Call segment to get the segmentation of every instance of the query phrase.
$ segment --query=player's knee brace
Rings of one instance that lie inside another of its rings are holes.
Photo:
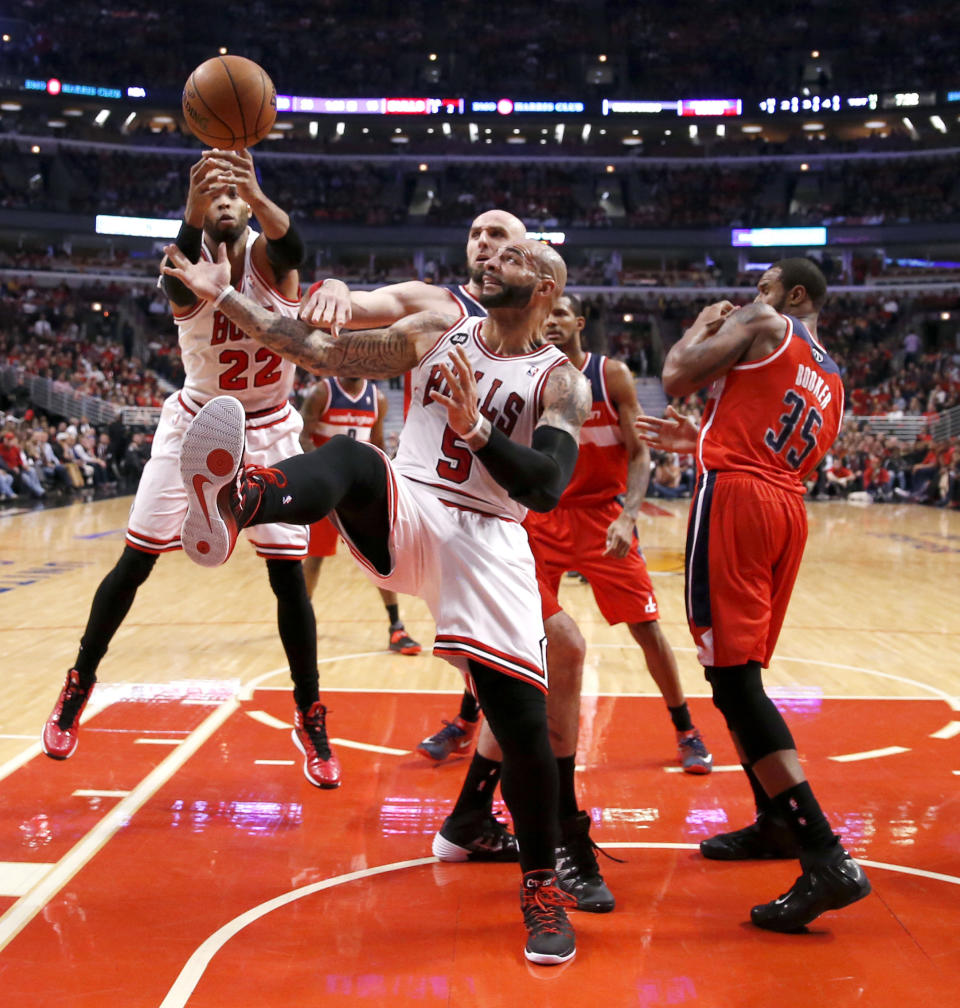
[[[795,748],[794,740],[782,716],[763,688],[759,662],[749,662],[743,665],[726,667],[711,667],[706,670],[706,676],[712,687],[714,704],[723,715],[731,732],[735,734],[750,765],[773,752]]]

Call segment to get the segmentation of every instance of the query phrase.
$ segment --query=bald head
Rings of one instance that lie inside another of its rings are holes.
[[[529,239],[516,243],[528,251],[536,264],[541,277],[552,279],[556,288],[555,295],[559,296],[564,290],[567,278],[567,269],[564,261],[554,248],[542,242]]]
[[[471,224],[466,247],[467,265],[470,282],[475,287],[480,283],[483,273],[483,264],[502,247],[507,243],[525,239],[526,228],[522,220],[509,212],[494,209],[480,214]]]
[[[504,210],[494,209],[480,214],[473,222],[471,226],[471,236],[476,229],[492,229],[505,232],[507,239],[513,241],[524,238],[526,234],[526,227],[523,221],[514,215]]]

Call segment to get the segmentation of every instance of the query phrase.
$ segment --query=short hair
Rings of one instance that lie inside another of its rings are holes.
[[[796,286],[803,286],[815,310],[820,311],[826,299],[827,289],[827,282],[821,270],[813,260],[805,257],[794,257],[780,260],[774,263],[773,267],[780,269],[780,279],[785,292]]]
[[[557,301],[561,298],[566,298],[569,302],[574,315],[578,317],[583,317],[583,309],[582,302],[579,296],[572,292],[565,291],[558,295]]]

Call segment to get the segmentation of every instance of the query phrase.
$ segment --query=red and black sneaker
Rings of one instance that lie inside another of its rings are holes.
[[[53,711],[45,723],[42,735],[42,747],[45,754],[54,759],[65,760],[73,754],[78,744],[79,721],[93,688],[93,683],[86,687],[80,686],[79,675],[75,669],[71,669],[67,674],[66,680]]]
[[[295,713],[294,729],[292,734],[293,742],[304,755],[303,772],[308,781],[317,787],[331,789],[339,787],[341,779],[341,768],[337,757],[330,747],[325,724],[326,708],[320,701],[316,701],[305,714],[298,708]]]
[[[524,953],[527,960],[543,965],[558,965],[573,958],[576,952],[575,935],[565,910],[576,907],[576,899],[566,893],[558,886],[556,873],[548,869],[529,871],[523,875],[521,891],[521,906],[528,935]]]
[[[416,655],[421,653],[422,647],[420,644],[410,637],[402,623],[397,624],[392,624],[390,628],[389,650],[406,655]]]
[[[239,530],[250,524],[258,511],[264,486],[269,482],[283,487],[287,479],[279,470],[254,465],[242,466],[245,443],[245,413],[239,401],[228,395],[209,400],[195,416],[188,427],[181,446],[180,470],[188,501],[188,509],[181,530],[181,544],[188,557],[199,565],[210,567],[219,566],[228,559],[235,545]]]

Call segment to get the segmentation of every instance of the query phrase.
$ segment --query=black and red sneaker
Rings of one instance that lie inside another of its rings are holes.
[[[235,545],[239,530],[250,524],[258,511],[264,486],[269,482],[283,487],[287,479],[279,470],[254,465],[242,466],[245,443],[245,413],[240,402],[231,396],[219,396],[207,402],[192,420],[185,433],[181,448],[180,471],[188,499],[188,508],[181,530],[181,544],[186,555],[197,564],[209,567],[219,566],[228,559]]]
[[[527,960],[543,965],[558,965],[573,958],[576,951],[575,934],[566,913],[567,909],[576,908],[576,899],[566,893],[559,887],[555,872],[547,868],[528,872],[523,875],[521,891],[521,907],[528,935],[524,953]]]
[[[42,747],[45,754],[56,760],[65,760],[73,754],[78,744],[79,721],[93,688],[93,683],[86,687],[81,686],[78,672],[72,668],[67,674],[66,680],[53,711],[45,723],[42,735]]]
[[[304,713],[298,708],[295,713],[294,729],[292,735],[294,743],[304,756],[303,772],[308,781],[319,788],[332,789],[340,786],[341,776],[341,768],[337,757],[330,746],[325,723],[326,707],[318,700]]]

